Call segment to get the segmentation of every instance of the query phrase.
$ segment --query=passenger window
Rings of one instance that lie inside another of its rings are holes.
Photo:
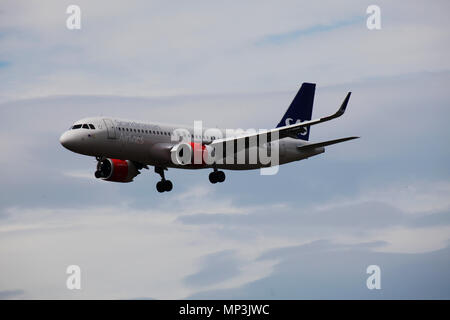
[[[95,128],[93,124],[89,124],[90,129],[95,130]]]
[[[87,124],[83,124],[82,127],[84,129],[89,129],[88,125]]]

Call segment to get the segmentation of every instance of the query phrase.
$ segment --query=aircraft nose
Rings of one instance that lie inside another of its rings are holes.
[[[72,151],[73,150],[74,150],[76,144],[76,140],[74,136],[68,132],[64,132],[59,139],[60,142],[62,146]]]

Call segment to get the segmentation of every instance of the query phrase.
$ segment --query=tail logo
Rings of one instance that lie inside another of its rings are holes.
[[[286,126],[288,126],[293,124],[297,124],[303,122],[303,120],[299,119],[296,120],[295,123],[292,121],[295,121],[291,118],[286,118],[285,123]],[[308,132],[308,128],[304,127],[302,131],[299,134],[303,136],[306,136]]]

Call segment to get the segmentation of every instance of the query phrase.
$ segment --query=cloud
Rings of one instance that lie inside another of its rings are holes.
[[[82,30],[72,32],[65,28],[66,3],[58,1],[4,1],[0,22],[0,112],[1,116],[0,137],[2,180],[0,184],[0,270],[2,275],[0,287],[5,297],[54,298],[118,298],[143,297],[179,299],[185,297],[324,298],[448,298],[449,177],[448,118],[450,67],[447,57],[450,32],[445,0],[432,5],[418,1],[408,4],[379,1],[382,12],[382,31],[368,31],[364,23],[367,4],[356,0],[313,2],[284,1],[282,5],[269,1],[222,3],[199,1],[176,5],[164,2],[135,1],[131,4],[81,0]],[[260,176],[258,171],[228,172],[225,184],[209,185],[206,170],[169,170],[165,175],[175,183],[172,193],[159,194],[154,190],[158,175],[146,170],[131,184],[115,184],[93,179],[96,160],[69,152],[59,145],[58,136],[79,118],[98,115],[159,122],[192,124],[193,120],[204,120],[204,126],[270,128],[278,122],[303,81],[318,82],[313,117],[334,113],[348,90],[353,92],[348,111],[343,118],[312,129],[311,140],[318,141],[353,135],[362,136],[359,140],[327,148],[326,153],[312,159],[282,166],[276,176]],[[365,266],[378,262],[383,270],[383,292],[367,292]],[[66,266],[79,263],[84,273],[82,293],[65,290]]]
[[[380,195],[401,195],[394,186],[387,186],[379,192],[373,190],[367,195],[363,193],[359,196],[354,195],[352,200],[330,201],[323,204],[313,204],[309,206],[299,206],[295,203],[256,207],[247,207],[245,212],[232,215],[218,213],[213,215],[208,215],[199,213],[182,215],[177,217],[177,221],[187,225],[208,226],[224,236],[242,238],[249,234],[255,235],[262,234],[273,237],[281,236],[279,230],[283,230],[283,234],[299,241],[306,241],[310,239],[320,239],[324,237],[333,237],[335,241],[356,243],[363,241],[378,241],[382,239],[386,241],[385,245],[377,250],[387,252],[423,252],[440,249],[446,247],[450,238],[450,212],[448,206],[439,205],[438,197],[446,204],[446,193],[437,190],[446,190],[447,185],[444,181],[433,183],[421,183],[409,185],[409,190],[413,190],[419,194],[409,193],[410,202],[405,202],[398,196],[396,204],[408,204],[404,206],[393,206],[391,196],[385,197]],[[417,209],[411,213],[408,209],[414,207],[414,201],[418,201]]]
[[[334,199],[329,203],[319,204],[317,207],[318,210],[332,210],[347,206],[355,205],[363,203],[376,201],[385,203],[409,214],[426,213],[433,213],[450,209],[450,199],[448,196],[450,193],[450,183],[446,181],[433,181],[432,183],[428,182],[419,182],[401,185],[390,185],[380,189],[363,191],[360,195],[355,195],[350,199]]]
[[[281,259],[269,276],[235,289],[225,290],[206,291],[192,295],[191,299],[224,299],[231,297],[238,299],[437,299],[448,299],[450,295],[450,277],[446,270],[450,261],[449,248],[427,253],[415,254],[384,253],[374,252],[366,249],[373,247],[378,247],[378,243],[357,244],[353,246],[347,246],[337,245],[323,240],[294,247],[280,248],[266,252],[260,259],[276,258]],[[375,264],[381,268],[381,290],[368,290],[366,286],[366,279],[370,276],[366,272],[366,267]]]
[[[218,93],[250,91],[284,90],[299,82],[299,74],[306,81],[316,81],[323,84],[340,84],[372,77],[449,69],[446,57],[448,38],[448,22],[439,7],[447,3],[430,7],[417,2],[405,9],[404,5],[385,1],[381,1],[383,28],[379,31],[370,33],[365,24],[367,3],[357,1],[309,3],[300,4],[296,1],[286,1],[280,6],[268,1],[253,1],[236,4],[210,4],[201,0],[188,6],[135,1],[133,6],[103,2],[79,1],[82,12],[82,30],[70,31],[65,28],[66,4],[59,1],[17,3],[13,1],[6,1],[1,27],[4,31],[0,40],[2,51],[0,58],[11,63],[0,76],[3,84],[0,96],[2,100],[61,94],[113,94],[137,96],[189,93]],[[261,41],[278,42],[276,46],[254,46]]]
[[[412,183],[406,186],[399,186],[391,185],[377,190],[373,189],[353,196],[347,199],[343,198],[330,200],[329,202],[314,204],[310,206],[299,206],[295,203],[281,204],[257,207],[248,207],[244,214],[228,215],[219,213],[214,215],[197,214],[179,216],[178,220],[187,224],[215,224],[223,226],[238,226],[259,225],[271,228],[277,228],[281,226],[301,225],[301,229],[317,226],[325,227],[329,226],[362,230],[382,228],[389,226],[403,225],[428,226],[446,224],[450,205],[447,200],[449,184],[443,181],[434,182],[424,182]]]
[[[185,279],[186,284],[192,286],[205,286],[224,281],[230,278],[239,274],[239,260],[236,256],[235,252],[228,250],[218,252],[208,255],[204,257],[203,268],[196,273],[188,276]]]
[[[358,23],[361,24],[364,19],[360,16],[355,18],[342,21],[335,22],[331,24],[325,25],[317,25],[309,27],[305,29],[301,29],[282,33],[269,35],[264,37],[255,44],[259,45],[278,45],[294,41],[298,41],[300,37],[317,35],[315,34],[320,33],[326,32]]]
[[[211,254],[215,249],[226,253],[239,242],[234,239],[225,239],[205,228],[189,227],[176,223],[174,218],[196,209],[184,208],[183,201],[173,200],[169,209],[165,204],[157,205],[144,209],[134,209],[124,202],[123,206],[64,208],[30,208],[16,207],[3,210],[2,218],[0,255],[5,255],[14,251],[15,260],[3,259],[0,265],[3,274],[9,274],[8,278],[2,279],[2,286],[22,285],[27,291],[29,298],[87,298],[104,297],[122,299],[131,297],[182,298],[195,292],[198,287],[221,288],[228,288],[241,285],[266,275],[271,271],[271,261],[260,262],[252,260],[259,251],[254,249],[254,243],[266,243],[265,239],[255,239],[240,247],[238,254],[246,256],[246,260],[239,258],[239,268],[233,270],[233,255],[224,256]],[[65,279],[65,268],[72,263],[80,266],[84,276],[82,292],[73,292],[64,289]],[[229,260],[231,272],[226,278],[212,277],[204,283],[195,274],[212,274],[215,267],[204,265],[203,269],[198,270],[198,262],[203,260],[208,264],[219,258],[220,262],[214,265],[219,268],[224,266],[224,262]],[[115,278],[124,272],[129,273],[127,277]],[[197,209],[205,213],[207,207]],[[116,288],[112,296],[111,288]]]

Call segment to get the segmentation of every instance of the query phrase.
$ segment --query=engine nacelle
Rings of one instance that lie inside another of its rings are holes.
[[[128,160],[112,159],[108,158],[98,162],[97,166],[97,170],[95,173],[96,178],[99,178],[108,181],[120,182],[125,183],[133,181],[133,178],[140,174],[139,170],[136,167],[133,162]]]
[[[171,159],[174,164],[181,165],[185,165],[202,166],[209,165],[214,163],[214,148],[207,145],[202,145],[201,143],[189,142],[182,142],[179,144],[174,146],[170,151],[171,155]]]

